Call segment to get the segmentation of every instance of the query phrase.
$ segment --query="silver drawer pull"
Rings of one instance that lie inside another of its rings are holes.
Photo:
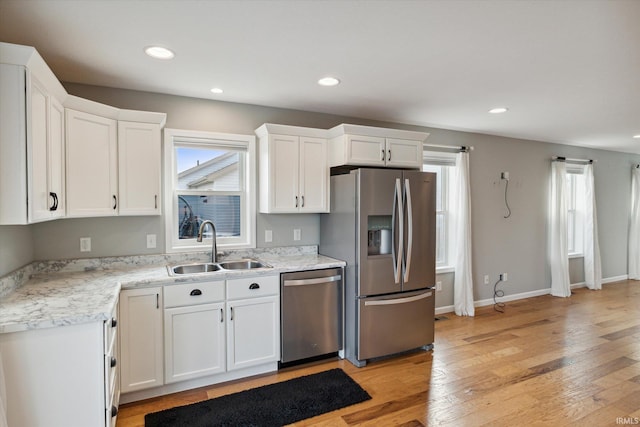
[[[340,275],[331,276],[318,278],[307,279],[284,280],[284,286],[298,286],[311,285],[325,283],[340,281],[343,277]]]
[[[417,295],[411,297],[394,299],[383,300],[365,301],[365,306],[389,305],[392,305],[405,303],[414,302],[431,296],[433,292],[428,292],[423,294]]]

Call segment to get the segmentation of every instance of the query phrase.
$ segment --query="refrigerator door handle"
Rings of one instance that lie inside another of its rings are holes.
[[[368,306],[392,305],[412,302],[424,299],[432,296],[432,292],[430,291],[425,293],[409,297],[392,299],[382,300],[365,301],[364,305]]]
[[[396,285],[400,283],[402,267],[402,254],[404,242],[403,243],[404,217],[402,199],[401,182],[399,178],[396,178],[396,183],[394,191],[394,195],[392,215],[392,258],[394,266],[394,279]],[[398,213],[398,242],[397,249],[395,243],[396,225],[396,210]]]
[[[403,280],[405,283],[408,282],[409,278],[411,263],[413,240],[413,228],[412,207],[412,203],[409,179],[405,179],[404,194],[406,200],[407,210],[408,238],[406,254],[403,254],[404,261],[405,267],[404,271]]]

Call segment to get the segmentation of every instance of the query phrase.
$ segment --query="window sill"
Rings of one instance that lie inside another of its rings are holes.
[[[579,258],[583,258],[584,256],[584,254],[582,253],[570,253],[568,256],[569,259]]]
[[[449,273],[455,272],[455,268],[452,266],[442,266],[436,268],[436,274],[440,274]]]

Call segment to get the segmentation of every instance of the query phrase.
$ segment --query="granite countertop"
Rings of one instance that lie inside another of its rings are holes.
[[[265,252],[252,257],[268,264],[273,267],[253,270],[220,271],[202,275],[169,276],[166,265],[184,264],[199,261],[190,259],[180,260],[172,259],[160,264],[157,257],[151,261],[155,265],[144,265],[144,257],[137,257],[134,263],[123,257],[118,258],[119,262],[98,262],[94,260],[92,265],[81,271],[68,271],[69,263],[53,262],[31,275],[28,280],[0,299],[0,333],[6,333],[108,320],[115,306],[121,289],[127,289],[192,282],[219,280],[235,277],[277,274],[284,272],[318,269],[344,266],[345,262],[313,253],[283,253],[273,253]]]

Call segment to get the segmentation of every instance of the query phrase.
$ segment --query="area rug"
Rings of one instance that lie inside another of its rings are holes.
[[[202,427],[225,426],[253,426],[257,427],[278,426],[289,424],[371,399],[371,396],[341,369],[334,369],[322,372],[248,390],[197,403],[145,415],[145,427]]]

